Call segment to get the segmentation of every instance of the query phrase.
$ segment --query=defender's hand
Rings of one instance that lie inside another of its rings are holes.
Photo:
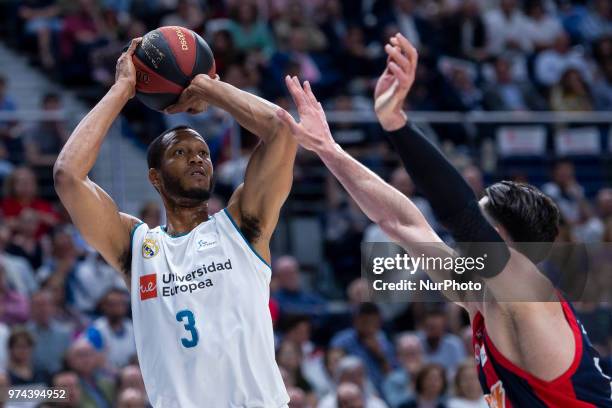
[[[418,55],[416,50],[402,34],[399,33],[390,39],[390,43],[385,46],[385,50],[388,54],[387,65],[386,69],[378,80],[375,90],[375,111],[380,123],[385,130],[390,131],[396,130],[405,125],[407,118],[402,108],[407,95],[415,79],[415,74],[418,61]]]
[[[128,85],[130,90],[130,98],[134,96],[136,83],[136,70],[133,62],[132,57],[138,44],[142,41],[141,36],[132,40],[127,50],[123,52],[117,61],[115,79],[115,83],[124,83]]]
[[[214,79],[205,74],[200,74],[193,79],[188,87],[184,89],[176,103],[166,108],[164,112],[170,114],[182,112],[187,112],[191,114],[197,114],[207,110],[209,103],[206,97],[211,87],[215,84],[211,81],[219,81],[220,77],[216,74]]]
[[[331,146],[335,143],[333,139],[322,107],[312,92],[310,85],[308,81],[304,82],[304,88],[296,77],[291,78],[286,76],[285,81],[289,91],[297,108],[300,118],[299,124],[283,109],[277,110],[277,115],[284,123],[288,125],[292,133],[300,145],[309,150],[316,152]]]

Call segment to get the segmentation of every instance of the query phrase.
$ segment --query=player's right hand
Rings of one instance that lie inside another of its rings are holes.
[[[377,82],[375,90],[375,111],[380,123],[385,130],[390,131],[396,130],[404,126],[407,120],[406,114],[402,110],[407,94],[415,80],[415,76],[418,59],[418,55],[416,50],[408,40],[400,33],[390,38],[390,43],[385,45],[385,50],[388,55],[387,64],[386,68]]]
[[[318,152],[327,147],[334,146],[334,142],[322,107],[312,92],[310,85],[308,81],[304,82],[303,89],[297,77],[286,76],[285,81],[288,89],[296,105],[299,116],[300,122],[296,122],[291,115],[282,108],[277,110],[277,115],[290,129],[299,144],[305,148],[314,152]]]
[[[132,40],[127,50],[123,52],[117,61],[115,77],[115,83],[126,83],[130,88],[131,92],[129,97],[133,97],[135,93],[136,81],[136,70],[132,58],[136,48],[142,40],[142,36]]]

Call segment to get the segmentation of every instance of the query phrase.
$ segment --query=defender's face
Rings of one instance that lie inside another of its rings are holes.
[[[189,130],[182,130],[168,135],[168,139],[162,162],[161,171],[163,190],[171,194],[182,198],[207,199],[210,193],[213,170],[209,148],[202,138],[194,132]]]

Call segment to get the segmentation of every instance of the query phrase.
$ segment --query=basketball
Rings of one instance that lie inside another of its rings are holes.
[[[199,74],[215,75],[215,65],[212,51],[203,38],[193,31],[180,26],[164,26],[149,32],[145,35],[135,51],[133,58],[137,76],[136,95],[139,100],[151,109],[162,111],[177,101],[184,88],[188,86],[192,79]]]

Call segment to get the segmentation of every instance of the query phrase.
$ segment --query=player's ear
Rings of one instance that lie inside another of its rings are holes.
[[[149,180],[153,186],[155,188],[156,188],[159,192],[161,183],[159,171],[157,169],[151,168],[150,168],[148,172],[148,176]]]

